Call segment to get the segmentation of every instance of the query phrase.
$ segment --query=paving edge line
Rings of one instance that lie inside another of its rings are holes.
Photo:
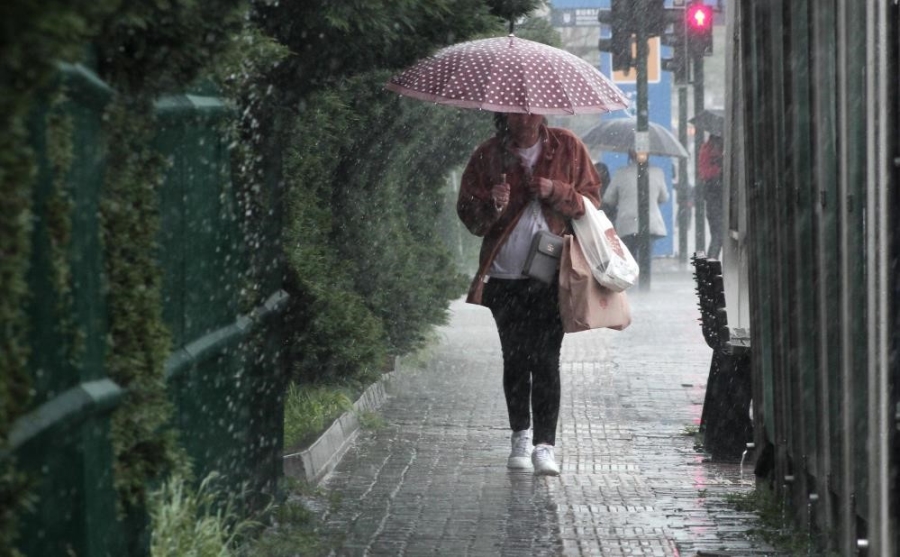
[[[299,450],[297,446],[285,452],[282,462],[284,476],[306,481],[311,485],[318,485],[338,463],[357,437],[360,427],[358,414],[377,410],[388,397],[389,385],[400,368],[400,357],[395,357],[393,370],[383,374],[379,380],[368,387],[353,405],[353,410],[344,413],[314,442],[307,449]]]

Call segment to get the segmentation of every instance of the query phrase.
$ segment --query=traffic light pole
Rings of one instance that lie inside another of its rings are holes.
[[[690,193],[690,185],[688,181],[688,162],[686,158],[678,158],[678,205],[677,216],[679,235],[678,253],[679,263],[686,264],[688,260],[687,253],[688,236],[691,216]],[[686,84],[679,84],[678,89],[678,140],[683,145],[687,145],[687,121],[688,117],[687,94],[687,88]]]
[[[695,223],[695,251],[706,252],[705,231],[706,220],[705,215],[705,197],[704,184],[699,173],[699,157],[704,138],[702,132],[694,134],[695,177],[696,182],[694,191]],[[705,104],[704,97],[704,63],[703,54],[693,53],[691,57],[693,75],[694,107],[694,114],[700,114],[704,109]]]
[[[638,156],[638,263],[640,272],[639,285],[639,291],[649,291],[651,284],[651,248],[649,224],[649,169],[647,152],[649,148],[648,131],[649,127],[647,59],[649,54],[647,27],[640,19],[636,30],[637,52],[636,67],[637,113],[635,150],[639,153],[643,150],[643,156]]]

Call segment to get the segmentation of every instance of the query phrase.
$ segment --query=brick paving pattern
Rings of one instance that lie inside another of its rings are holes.
[[[700,331],[691,275],[687,271],[654,273],[651,292],[630,292],[634,322],[625,332],[602,330],[566,335],[562,355],[563,397],[556,454],[563,473],[558,477],[535,477],[529,472],[509,472],[505,467],[510,441],[501,382],[500,344],[489,311],[457,301],[451,307],[451,323],[439,330],[441,341],[429,362],[420,369],[402,369],[391,383],[392,396],[380,410],[387,425],[374,431],[365,431],[322,485],[323,490],[340,494],[340,502],[323,516],[322,534],[339,542],[334,556],[611,556],[777,555],[772,549],[749,539],[747,529],[754,527],[753,516],[733,510],[724,496],[752,489],[752,469],[741,472],[739,464],[711,463],[695,448],[690,429],[699,423],[711,351],[705,346]]]

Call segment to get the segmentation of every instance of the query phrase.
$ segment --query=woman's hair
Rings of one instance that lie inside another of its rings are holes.
[[[496,131],[496,135],[502,139],[508,135],[508,113],[498,112],[493,112],[493,120]],[[543,116],[542,123],[545,126],[549,125],[547,118]]]
[[[499,140],[504,154],[504,161],[503,165],[505,169],[511,168],[515,165],[520,164],[518,157],[510,153],[507,149],[510,139],[508,121],[508,113],[498,112],[493,112],[493,120],[496,131],[496,136]],[[547,117],[543,117],[542,122],[544,126],[548,125]]]
[[[493,112],[493,121],[498,135],[505,134],[508,130],[508,122],[506,113],[498,112]]]

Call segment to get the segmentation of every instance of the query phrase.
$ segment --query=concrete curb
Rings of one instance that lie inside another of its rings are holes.
[[[367,388],[353,405],[353,410],[344,413],[314,442],[307,448],[294,447],[285,451],[283,458],[283,475],[303,481],[316,486],[331,472],[352,444],[359,432],[360,426],[358,417],[359,413],[376,411],[388,397],[389,385],[400,368],[400,357],[395,358],[393,371],[383,374],[381,379]]]

